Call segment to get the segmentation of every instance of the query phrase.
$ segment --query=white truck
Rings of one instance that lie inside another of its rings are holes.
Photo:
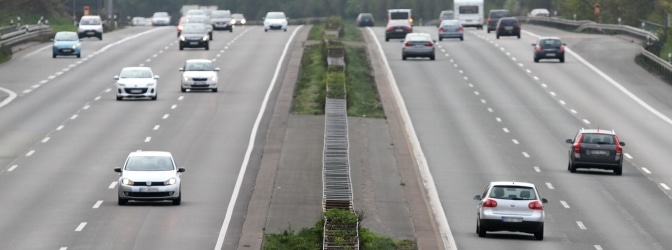
[[[459,20],[463,27],[475,27],[482,30],[484,21],[484,0],[454,0],[454,9],[455,19]]]

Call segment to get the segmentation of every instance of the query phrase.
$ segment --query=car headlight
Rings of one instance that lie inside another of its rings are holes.
[[[203,37],[203,41],[206,41],[210,38],[208,37],[210,36],[206,35],[204,36]]]
[[[79,45],[75,44],[72,46],[72,49],[76,49],[78,46]]]
[[[212,75],[214,76],[211,76],[210,80],[213,81],[215,81],[216,83],[217,79],[217,75]]]
[[[183,81],[188,81],[191,79],[187,76],[183,76]]]
[[[246,22],[246,19],[242,19],[241,22],[243,24],[247,23]]]
[[[127,178],[123,178],[121,182],[124,185],[133,185],[134,183],[133,181]]]
[[[231,19],[230,22],[231,24],[235,24],[236,20],[235,22],[235,19]]]
[[[175,178],[171,178],[167,180],[163,183],[166,185],[172,185],[176,184],[176,180],[177,181]]]

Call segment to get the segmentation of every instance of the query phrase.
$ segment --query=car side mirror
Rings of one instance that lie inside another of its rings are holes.
[[[625,146],[625,142],[619,142],[620,147],[621,146]]]
[[[181,172],[179,173],[184,172],[187,170],[183,167],[178,168],[178,171],[176,172]]]
[[[265,20],[265,17],[262,17],[262,20]]]
[[[184,68],[179,68],[178,71],[184,71]]]
[[[115,80],[119,80],[120,77],[117,75],[115,75],[114,78]]]
[[[220,68],[216,67],[218,68],[214,68],[214,71],[220,71]]]
[[[121,173],[122,171],[120,167],[116,167],[115,169],[114,167],[114,172],[116,172]]]
[[[482,199],[480,195],[476,195],[472,198],[475,200],[481,201],[480,200]]]
[[[159,79],[160,78],[159,75],[154,75],[154,79]]]
[[[54,41],[53,37],[52,39],[50,39],[51,42],[55,42]]]
[[[435,40],[431,40],[435,43],[438,41]]]
[[[536,43],[535,43],[530,44],[534,47],[535,45],[536,47]]]
[[[542,204],[547,204],[548,202],[549,201],[545,198],[541,198]]]
[[[566,43],[562,43],[563,46],[566,46]]]
[[[564,142],[571,144],[573,143],[573,139],[566,139],[566,141]]]

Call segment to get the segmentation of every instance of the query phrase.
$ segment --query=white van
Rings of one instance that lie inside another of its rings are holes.
[[[78,27],[78,31],[77,31],[79,38],[88,37],[96,37],[102,40],[103,36],[103,23],[101,17],[96,15],[97,16],[82,16],[79,23]]]
[[[541,8],[537,9],[533,9],[528,15],[528,16],[533,17],[550,17],[550,12],[546,9]]]
[[[391,20],[395,20],[399,19],[404,20],[402,19],[407,19],[411,25],[413,25],[413,21],[412,10],[410,9],[388,9],[387,18],[386,18],[388,22]]]
[[[454,0],[454,7],[455,19],[459,20],[463,27],[475,27],[482,30],[484,21],[484,0]]]

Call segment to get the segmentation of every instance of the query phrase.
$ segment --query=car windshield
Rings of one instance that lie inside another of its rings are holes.
[[[507,17],[509,16],[509,12],[499,11],[495,12],[492,12],[490,16],[491,17],[496,18]]]
[[[190,17],[185,20],[185,23],[207,23],[207,18],[203,17]]]
[[[241,14],[233,14],[232,17],[236,19],[242,19],[245,17]]]
[[[409,17],[409,13],[407,12],[391,12],[390,15],[390,19],[408,19]]]
[[[211,62],[187,62],[185,66],[185,71],[212,71],[214,70],[213,66]]]
[[[441,24],[441,26],[448,27],[454,27],[459,25],[459,21],[457,20],[450,20],[448,21],[443,21]]]
[[[508,25],[506,26],[514,25],[518,23],[517,20],[513,19],[502,19],[501,22],[502,25]]]
[[[184,26],[182,33],[193,34],[205,33],[206,31],[206,27],[203,25],[188,25]]]
[[[614,145],[615,143],[614,136],[609,134],[583,134],[582,138],[581,143],[596,144],[603,144]]]
[[[76,41],[79,39],[77,34],[73,32],[58,32],[55,36],[54,40],[57,41]]]
[[[537,199],[535,191],[532,187],[518,186],[494,186],[490,194],[491,198],[501,199],[518,200],[535,200]]]
[[[559,46],[561,45],[561,41],[556,39],[544,39],[539,42],[540,45],[545,46]]]
[[[206,13],[201,10],[189,10],[188,12],[187,10],[187,15],[206,15],[204,14]]]
[[[441,18],[444,19],[453,19],[454,17],[453,13],[444,13]]]
[[[429,36],[425,35],[408,35],[406,38],[407,41],[420,41],[424,42],[431,41],[431,38]]]
[[[168,17],[168,14],[165,12],[157,12],[159,13],[154,13],[153,17]]]
[[[81,19],[80,24],[81,25],[99,25],[101,23],[99,19],[93,18],[84,18],[86,19]]]
[[[285,17],[284,13],[268,13],[266,17],[266,19],[285,19]]]
[[[149,70],[145,69],[123,69],[119,76],[121,78],[152,78],[152,74]]]
[[[219,12],[213,12],[211,16],[213,18],[230,18],[231,16],[232,15],[228,12],[223,11]]]
[[[125,168],[126,171],[170,171],[175,169],[170,157],[166,156],[134,156],[128,158]]]

